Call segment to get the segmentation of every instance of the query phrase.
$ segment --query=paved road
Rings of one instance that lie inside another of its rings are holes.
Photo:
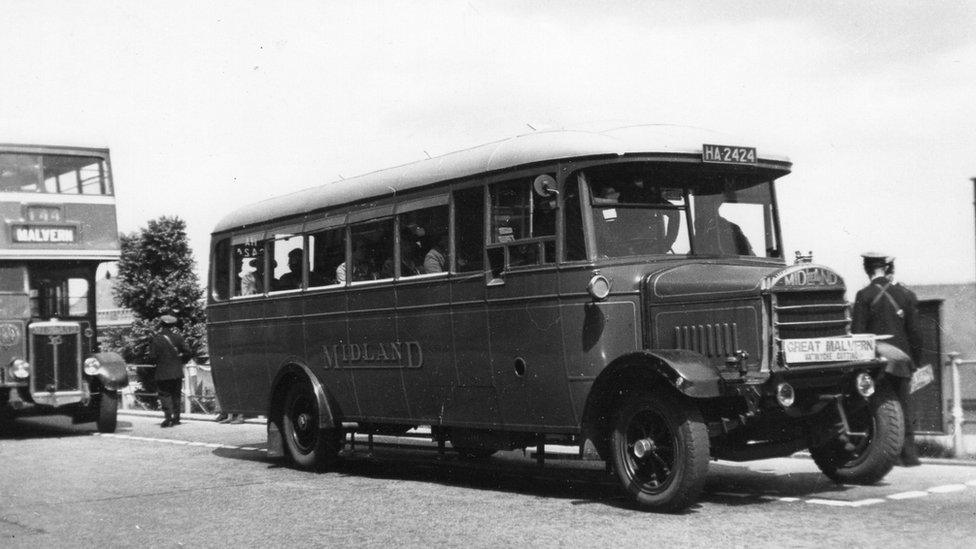
[[[172,429],[160,429],[155,417],[122,416],[116,435],[93,435],[91,425],[72,426],[65,418],[19,420],[12,431],[0,435],[0,547],[173,546],[323,546],[625,546],[783,546],[820,547],[841,545],[902,547],[917,546],[970,547],[976,534],[976,467],[927,463],[919,468],[894,470],[881,485],[867,487],[837,486],[821,475],[809,459],[783,458],[742,464],[713,462],[702,503],[680,515],[649,514],[631,508],[598,462],[551,461],[542,469],[520,452],[508,452],[475,464],[428,451],[378,449],[371,458],[361,446],[334,471],[318,474],[293,470],[265,458],[263,424],[226,425],[191,421]]]

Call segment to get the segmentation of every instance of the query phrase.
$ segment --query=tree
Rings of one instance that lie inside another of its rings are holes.
[[[195,264],[186,233],[186,223],[178,217],[162,216],[149,222],[146,228],[121,236],[121,253],[114,293],[119,304],[132,310],[135,319],[130,330],[115,344],[128,363],[149,364],[149,345],[153,334],[159,330],[161,324],[160,317],[168,310],[173,311],[178,320],[175,330],[183,336],[190,350],[199,355],[205,347],[205,316],[202,304],[204,291],[194,270]]]

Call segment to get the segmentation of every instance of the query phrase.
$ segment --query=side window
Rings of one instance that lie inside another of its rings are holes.
[[[410,211],[399,215],[399,277],[418,276],[424,274],[434,274],[448,271],[450,266],[449,258],[448,207],[444,205]],[[392,263],[384,266],[382,276],[386,278],[391,277],[394,271]]]
[[[222,301],[228,299],[230,292],[230,244],[229,239],[223,239],[215,244],[213,258],[211,262],[212,278],[212,298],[216,301]]]
[[[532,184],[533,178],[523,178],[494,184],[490,187],[491,209],[491,249],[502,248],[507,259],[506,267],[555,263],[555,229],[557,200],[555,195],[547,196],[539,196],[533,190]],[[497,252],[490,252],[493,257],[497,257]]]
[[[304,267],[304,238],[300,235],[276,235],[275,239],[271,242],[272,262],[273,267],[271,283],[271,291],[281,291],[298,289],[302,287]]]
[[[345,256],[345,227],[327,229],[312,233],[308,236],[309,262],[310,266],[308,287],[315,287],[337,285],[337,267],[344,266]]]
[[[337,278],[339,282],[349,281],[358,282],[392,277],[383,275],[383,266],[394,259],[393,245],[393,218],[381,220],[363,223],[350,227],[352,263],[351,267],[344,263],[337,268]]]
[[[455,224],[455,239],[456,267],[458,272],[467,272],[480,271],[484,269],[483,253],[485,240],[484,235],[484,188],[479,186],[454,192]]]
[[[233,295],[237,297],[261,294],[265,292],[264,286],[265,252],[264,254],[265,241],[247,240],[234,245],[234,258],[235,282]]]
[[[71,278],[67,280],[68,316],[84,316],[88,314],[89,288],[89,284],[87,280],[83,278]]]
[[[44,318],[61,317],[81,317],[88,315],[89,295],[89,282],[83,278],[64,278],[60,275],[48,276],[41,276],[30,280],[30,304],[31,316]]]

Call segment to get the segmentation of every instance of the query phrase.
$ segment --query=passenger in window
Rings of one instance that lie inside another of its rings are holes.
[[[253,295],[259,293],[259,281],[264,277],[259,277],[258,273],[261,262],[259,258],[253,258],[255,259],[245,260],[241,270],[238,274],[240,278],[241,296]]]
[[[671,250],[677,238],[680,227],[680,216],[677,210],[667,209],[661,209],[652,211],[649,220],[643,213],[639,215],[647,226],[634,229],[642,231],[650,243],[648,253],[667,253]],[[647,186],[642,178],[638,178],[634,182],[633,186],[628,193],[621,193],[620,201],[624,203],[638,203],[655,205],[671,205],[660,188]]]
[[[421,227],[414,225],[406,226],[401,233],[399,242],[400,256],[400,277],[406,277],[419,275],[424,273],[423,267],[418,256],[418,243],[426,234],[425,230]],[[388,258],[384,263],[379,274],[381,278],[390,278],[394,277],[394,258]]]
[[[365,253],[361,245],[353,248],[352,258],[353,260],[353,268],[351,273],[353,281],[357,281],[370,279],[369,272],[365,263]],[[340,284],[345,284],[347,277],[347,269],[346,262],[342,262],[336,269],[336,281]]]
[[[433,273],[445,272],[447,269],[447,257],[448,235],[442,235],[437,240],[425,256],[423,264],[423,272],[428,274]]]
[[[609,204],[614,204],[619,202],[620,193],[611,185],[598,186],[594,191],[594,202],[596,205]]]
[[[696,220],[696,253],[703,254],[732,255],[754,256],[755,254],[748,239],[739,225],[728,220],[719,213],[720,202],[708,203]],[[699,201],[700,204],[706,201]]]
[[[304,254],[302,248],[295,248],[288,253],[288,264],[289,272],[284,273],[277,281],[277,290],[282,290],[297,289],[301,287],[303,263],[304,259]]]

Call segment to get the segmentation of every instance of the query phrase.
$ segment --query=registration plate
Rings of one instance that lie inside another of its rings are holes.
[[[757,164],[757,159],[756,149],[753,147],[747,147],[707,144],[703,144],[702,155],[702,161],[712,163],[741,164]]]
[[[788,339],[782,340],[782,348],[786,362],[790,364],[820,362],[860,361],[874,359],[876,355],[876,342],[874,337],[856,337],[815,338],[803,339]]]

